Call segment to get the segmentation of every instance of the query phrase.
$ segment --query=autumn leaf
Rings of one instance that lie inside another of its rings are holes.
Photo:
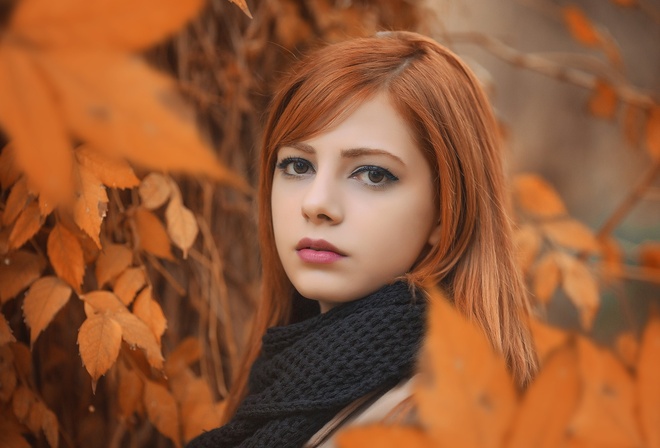
[[[14,367],[14,357],[9,345],[0,346],[0,402],[8,402],[12,395],[18,383],[16,376],[16,370]]]
[[[31,446],[22,435],[23,430],[23,426],[14,421],[7,415],[0,414],[0,446],[8,448],[31,448]]]
[[[159,432],[172,440],[177,447],[181,446],[180,441],[180,431],[178,410],[175,400],[165,387],[152,381],[145,381],[144,402],[147,413],[149,419]]]
[[[31,201],[23,210],[18,217],[9,236],[9,249],[15,249],[20,247],[37,233],[44,223],[44,217],[40,214],[39,206],[37,201]]]
[[[29,202],[27,183],[26,179],[22,176],[13,186],[7,198],[4,211],[2,215],[2,224],[7,226],[13,223]]]
[[[615,346],[616,352],[620,360],[629,368],[634,369],[636,365],[639,351],[639,344],[634,335],[631,332],[627,331],[619,334],[615,341]]]
[[[108,199],[105,188],[101,182],[88,168],[83,165],[77,165],[77,193],[73,209],[75,223],[90,236],[99,248],[101,248],[100,235],[101,223],[106,214]]]
[[[81,357],[86,368],[92,379],[92,389],[95,390],[98,379],[107,372],[117,359],[121,345],[122,329],[120,325],[109,314],[97,314],[86,319],[81,326],[78,335],[78,343]]]
[[[612,354],[595,346],[585,338],[578,338],[579,365],[580,375],[583,392],[578,407],[570,424],[570,432],[575,439],[589,446],[640,447],[642,443],[635,417],[635,394],[633,380],[622,365],[618,363]]]
[[[91,171],[105,186],[113,188],[131,188],[139,185],[140,181],[136,176],[133,170],[127,162],[121,159],[102,154],[98,151],[94,151],[88,145],[83,145],[75,150],[76,157],[79,163]]]
[[[179,344],[167,357],[165,363],[165,372],[168,377],[174,377],[183,371],[186,367],[199,360],[202,354],[200,343],[196,338],[191,337],[187,337],[179,343]]]
[[[133,314],[129,312],[121,312],[113,315],[113,318],[122,326],[122,338],[132,347],[136,346],[142,348],[145,352],[148,361],[151,366],[162,371],[164,358],[161,353],[160,346],[158,342],[149,327],[141,320]]]
[[[580,222],[571,218],[564,218],[566,219],[548,221],[542,224],[541,228],[547,237],[558,245],[578,251],[595,252],[599,251],[599,245],[593,232],[586,226]]]
[[[589,101],[588,106],[590,112],[596,117],[608,119],[613,118],[616,111],[618,100],[617,94],[613,87],[608,82],[598,79],[594,91]]]
[[[128,306],[133,300],[136,294],[145,284],[146,280],[143,268],[139,267],[127,269],[120,274],[113,287],[113,291],[123,304]]]
[[[16,340],[12,333],[12,331],[4,315],[0,313],[0,346],[7,344]]]
[[[553,252],[549,252],[542,257],[534,268],[533,277],[533,291],[536,298],[542,303],[547,304],[552,297],[560,281],[560,270]]]
[[[16,153],[14,145],[8,142],[2,149],[0,153],[0,187],[4,190],[8,189],[19,179],[21,172],[19,171],[15,161]]]
[[[96,275],[98,286],[101,287],[116,277],[132,264],[133,255],[131,250],[123,244],[104,243],[102,251],[97,260],[95,273]]]
[[[19,250],[5,256],[0,262],[0,301],[3,304],[15,296],[22,290],[27,287],[34,281],[39,278],[46,264],[44,259],[39,255],[24,251]]]
[[[527,272],[536,258],[541,247],[542,241],[541,237],[537,229],[533,226],[527,224],[522,226],[514,232],[514,246],[516,249],[517,264],[521,268],[523,272]]]
[[[590,329],[600,304],[600,299],[598,289],[598,285],[592,274],[583,262],[570,255],[563,253],[557,253],[557,259],[561,268],[562,274],[562,286],[569,299],[573,302],[580,312],[581,323],[584,329]]]
[[[230,1],[238,6],[248,17],[252,19],[252,15],[249,10],[246,0],[230,0]]]
[[[27,325],[30,327],[30,341],[33,345],[37,338],[40,334],[50,323],[59,310],[68,302],[72,291],[70,286],[57,277],[51,276],[47,276],[41,278],[32,284],[26,295],[23,306],[23,311]]]
[[[205,431],[209,431],[222,425],[222,419],[223,403],[209,403],[190,400],[192,408],[180,411],[183,421],[183,433],[184,441],[188,442],[198,435]]]
[[[90,292],[80,296],[84,302],[93,308],[93,314],[107,314],[114,315],[118,313],[129,313],[128,308],[122,303],[120,301],[116,295],[111,292],[102,290],[99,290]]]
[[[569,5],[562,8],[563,19],[572,35],[575,40],[582,44],[591,47],[599,46],[601,42],[601,38],[598,32],[593,25],[591,21],[587,18],[582,9],[574,5]]]
[[[159,304],[153,299],[151,286],[147,286],[137,297],[133,306],[133,313],[144,322],[146,323],[153,333],[159,343],[162,336],[167,327],[167,321]]]
[[[420,419],[432,439],[441,446],[482,447],[499,447],[510,424],[515,407],[515,395],[513,383],[508,373],[504,360],[494,352],[482,331],[459,314],[447,300],[437,292],[432,292],[430,300],[428,331],[422,357],[422,378],[416,385],[415,396],[418,406]]]
[[[171,192],[171,184],[166,177],[158,173],[149,173],[141,182],[139,186],[139,194],[143,206],[151,210],[155,209],[161,206],[169,199]]]
[[[647,448],[660,448],[660,384],[658,380],[660,376],[660,317],[656,311],[650,317],[643,334],[637,366],[637,374],[636,393],[639,406],[639,419]]]
[[[164,226],[160,220],[150,211],[142,207],[135,208],[134,220],[138,238],[138,244],[139,248],[159,257],[170,260],[174,260],[170,247],[170,241]]]
[[[213,394],[207,381],[202,378],[195,376],[190,369],[184,368],[174,377],[169,378],[169,383],[173,394],[179,405],[180,414],[182,419],[184,440],[187,441],[200,434],[204,431],[208,431],[221,425],[221,411],[224,403],[215,403],[213,400]]]
[[[57,448],[59,444],[59,424],[56,416],[54,412],[46,408],[42,420],[41,428],[51,448]]]
[[[537,216],[546,218],[566,215],[567,211],[562,200],[552,187],[544,180],[538,176],[531,174],[522,174],[515,177],[513,184],[514,190],[514,196],[519,207],[527,213]]]
[[[12,397],[12,410],[14,411],[14,415],[21,421],[27,419],[28,414],[29,410],[32,405],[36,400],[34,393],[27,387],[22,384],[16,388],[15,392]]]
[[[568,425],[577,406],[581,388],[579,382],[577,353],[573,346],[566,346],[551,355],[545,366],[527,389],[517,412],[512,429],[512,433],[506,446],[508,448],[553,448],[565,445],[565,441]]]
[[[187,258],[187,252],[193,244],[199,231],[197,222],[193,213],[183,205],[180,193],[178,189],[174,191],[165,213],[167,225],[167,231],[173,243],[183,251],[183,259]]]
[[[660,106],[656,105],[651,110],[646,125],[646,145],[651,157],[657,160],[660,159]]]
[[[123,363],[119,363],[119,381],[118,398],[119,406],[122,416],[127,419],[137,412],[142,402],[144,387],[144,382],[136,372],[124,366]]]
[[[336,438],[336,443],[339,448],[361,448],[365,447],[396,448],[402,447],[411,448],[432,448],[438,446],[422,431],[418,428],[411,428],[399,426],[370,425],[361,427],[351,427],[339,433]]]
[[[47,246],[48,256],[53,267],[58,276],[68,283],[79,293],[83,278],[85,267],[83,256],[83,251],[80,242],[76,236],[64,226],[58,222],[50,232],[48,239]]]

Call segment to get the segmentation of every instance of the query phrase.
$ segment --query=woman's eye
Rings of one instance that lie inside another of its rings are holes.
[[[313,168],[310,162],[304,159],[298,158],[286,158],[277,164],[277,168],[282,171],[285,175],[294,176],[306,174],[310,172]]]
[[[309,165],[301,161],[295,161],[290,163],[294,171],[298,174],[303,174],[307,172],[309,168]]]
[[[357,169],[352,175],[352,177],[356,178],[367,185],[373,187],[384,187],[399,179],[389,171],[387,169],[375,166],[364,166]]]

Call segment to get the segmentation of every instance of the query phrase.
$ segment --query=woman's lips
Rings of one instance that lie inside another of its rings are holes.
[[[346,256],[343,252],[330,243],[324,240],[315,240],[307,238],[303,238],[299,242],[296,247],[297,252],[300,258],[305,262],[312,263],[325,264],[332,263]]]

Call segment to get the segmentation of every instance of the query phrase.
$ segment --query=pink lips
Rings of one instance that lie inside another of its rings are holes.
[[[305,262],[312,263],[325,264],[332,263],[346,256],[344,253],[328,242],[324,240],[313,240],[308,238],[302,238],[299,242],[296,247],[297,252],[300,258]]]

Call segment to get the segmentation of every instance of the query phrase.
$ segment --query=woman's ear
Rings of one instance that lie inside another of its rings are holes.
[[[434,247],[438,244],[440,239],[441,233],[441,225],[439,221],[439,219],[435,227],[433,227],[430,233],[428,240],[427,239],[428,244]]]

